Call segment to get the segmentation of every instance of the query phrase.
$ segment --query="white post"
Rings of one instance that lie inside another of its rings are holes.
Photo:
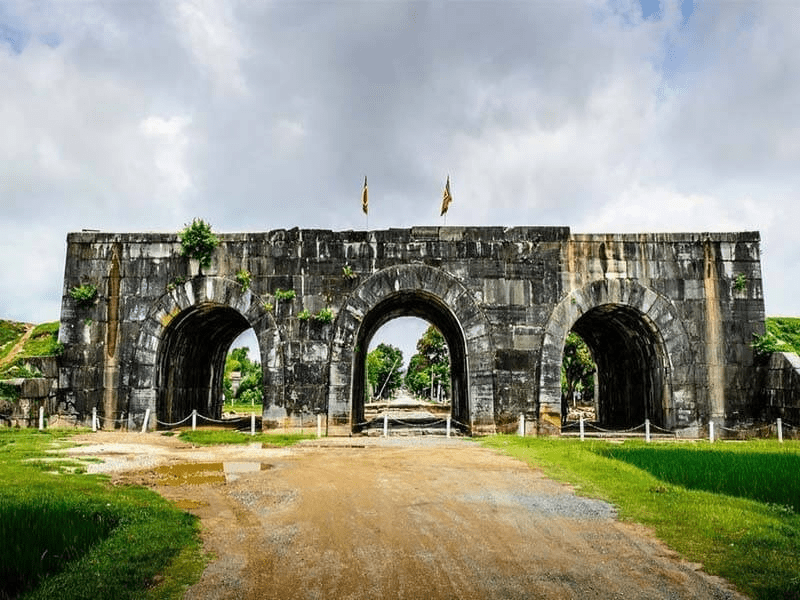
[[[580,429],[580,440],[584,442],[584,420],[583,416],[581,416],[579,425]]]
[[[150,412],[150,408],[147,408],[146,410],[144,419],[142,427],[141,433],[147,433],[147,429],[149,424]]]
[[[93,407],[92,412],[92,431],[95,432],[97,431],[97,413],[96,415],[97,410],[96,407]]]
[[[650,423],[649,419],[645,419],[645,427],[646,441],[648,444],[651,440],[650,431]]]
[[[451,437],[451,417],[449,414],[446,419],[446,437],[449,438]]]
[[[196,430],[197,410],[193,408],[192,415],[192,430],[194,431]]]
[[[782,443],[783,441],[782,424],[782,420],[781,418],[777,418],[777,429],[778,441]]]
[[[255,430],[256,428],[256,417],[255,413],[251,413],[251,436],[254,436],[256,432]]]
[[[384,437],[388,437],[388,413],[385,413],[384,416],[383,431],[383,435]]]
[[[44,408],[43,406],[39,408],[39,429],[41,432],[44,428]]]
[[[321,438],[322,436],[322,417],[321,413],[317,413],[317,438]]]
[[[518,434],[519,436],[524,437],[525,435],[525,416],[523,412],[519,417]]]
[[[710,420],[709,425],[709,440],[712,444],[714,441],[714,422]]]

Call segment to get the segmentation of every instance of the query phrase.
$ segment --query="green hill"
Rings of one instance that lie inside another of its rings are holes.
[[[766,320],[766,327],[767,333],[785,344],[787,347],[779,346],[776,350],[793,352],[800,355],[800,318],[790,317],[768,317]]]
[[[58,342],[58,335],[59,321],[36,325],[4,320],[0,320],[0,379],[37,376],[24,366],[25,359],[32,357],[59,355],[63,348]]]

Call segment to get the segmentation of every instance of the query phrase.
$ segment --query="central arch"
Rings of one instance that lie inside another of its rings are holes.
[[[447,344],[450,356],[451,368],[451,393],[452,417],[459,423],[469,423],[468,374],[466,343],[460,325],[451,311],[435,296],[423,291],[402,291],[389,295],[381,301],[366,315],[359,328],[355,344],[352,394],[351,401],[352,419],[354,430],[364,421],[364,405],[366,393],[365,362],[371,339],[380,327],[390,320],[402,316],[411,316],[423,319],[434,325],[442,334]]]
[[[354,431],[363,420],[365,384],[365,360],[371,338],[380,327],[388,321],[399,316],[417,316],[435,325],[445,337],[451,358],[452,413],[455,420],[468,430],[492,430],[494,426],[494,404],[492,384],[493,347],[489,324],[473,296],[457,278],[441,269],[421,264],[406,264],[378,271],[359,284],[348,297],[337,318],[331,350],[328,411],[330,420],[335,424],[349,424]]]

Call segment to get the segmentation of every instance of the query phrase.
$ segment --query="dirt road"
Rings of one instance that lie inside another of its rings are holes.
[[[318,448],[314,443],[283,450],[242,447],[192,448],[172,438],[151,434],[99,434],[83,438],[87,444],[76,452],[107,458],[92,469],[114,472],[116,477],[151,487],[201,518],[205,548],[216,556],[186,599],[308,599],[418,598],[428,600],[451,598],[651,598],[655,599],[740,598],[730,587],[678,558],[641,528],[616,522],[613,507],[602,502],[581,498],[524,464],[468,441],[437,438],[335,439]]]

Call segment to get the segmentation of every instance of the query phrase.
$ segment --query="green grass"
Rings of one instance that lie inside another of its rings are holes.
[[[254,414],[261,415],[263,410],[263,405],[260,403],[256,404],[252,404],[249,402],[240,402],[236,401],[232,403],[226,402],[223,406],[223,411],[227,413],[232,411],[238,414]]]
[[[800,354],[800,318],[782,317],[768,317],[766,320],[766,330],[780,340],[785,342],[790,345],[795,353]]]
[[[0,431],[0,541],[0,597],[79,599],[84,598],[132,599],[145,597],[162,598],[179,598],[189,584],[199,579],[204,563],[200,548],[197,519],[173,506],[154,492],[136,486],[112,486],[105,477],[79,474],[84,468],[83,463],[68,459],[55,459],[45,453],[48,448],[67,443],[72,432]]]
[[[180,432],[179,439],[198,446],[230,444],[242,444],[259,443],[279,447],[290,446],[304,439],[313,439],[316,435],[306,434],[272,434],[258,433],[252,436],[248,433],[229,430],[188,430]]]
[[[32,331],[31,335],[20,350],[0,372],[0,378],[35,377],[41,374],[25,367],[25,358],[59,355],[63,350],[63,346],[58,341],[59,321],[37,325]],[[8,321],[0,321],[0,359],[9,356],[11,349],[15,346],[26,330],[25,324]]]
[[[580,494],[608,500],[618,508],[620,519],[644,524],[653,530],[658,537],[689,560],[703,564],[706,571],[726,578],[744,593],[754,598],[775,599],[800,599],[800,515],[789,506],[796,505],[799,474],[796,461],[800,456],[800,444],[788,442],[781,445],[776,442],[695,444],[690,447],[632,442],[617,444],[601,441],[581,442],[574,440],[496,436],[482,442],[543,469],[550,476],[572,484]],[[779,468],[779,473],[766,473]]]
[[[27,340],[22,349],[21,354],[23,358],[29,357],[48,356],[57,355],[62,351],[62,347],[58,342],[58,332],[60,323],[57,321],[37,325],[32,332],[31,337]]]

